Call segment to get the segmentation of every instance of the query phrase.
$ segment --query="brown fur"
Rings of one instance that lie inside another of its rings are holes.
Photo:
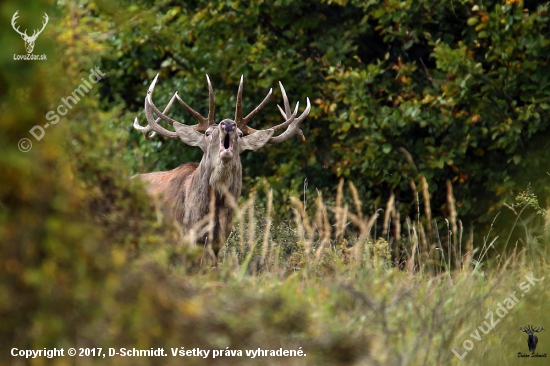
[[[213,238],[208,239],[208,233],[196,239],[199,245],[210,244],[216,256],[228,237],[232,226],[233,211],[220,187],[224,187],[236,202],[241,193],[241,166],[224,168],[222,173],[215,174],[216,168],[208,174],[208,167],[202,167],[197,163],[187,163],[169,171],[148,173],[139,175],[141,179],[148,184],[147,192],[151,195],[160,196],[166,213],[184,227],[185,232],[193,227],[197,232],[200,228],[196,225],[210,214],[210,198],[213,192],[215,197]],[[223,181],[214,178],[225,178]],[[219,185],[220,190],[216,189]]]
[[[209,94],[209,111],[207,119],[179,100],[191,115],[199,121],[197,125],[189,126],[173,120],[165,115],[177,95],[175,93],[163,113],[157,109],[151,98],[158,77],[158,73],[150,86],[145,101],[145,113],[148,123],[146,127],[140,126],[136,117],[133,126],[148,139],[153,137],[152,132],[174,139],[178,138],[187,145],[199,147],[204,153],[200,164],[192,163],[184,164],[170,171],[144,174],[139,175],[141,179],[148,184],[148,193],[155,196],[160,195],[170,216],[183,226],[185,231],[195,230],[202,233],[196,242],[200,244],[211,244],[216,258],[221,247],[228,238],[232,225],[234,206],[240,195],[242,186],[242,168],[239,155],[246,150],[256,150],[268,143],[279,143],[298,133],[304,139],[299,123],[308,115],[311,106],[308,98],[306,108],[300,116],[296,116],[298,104],[293,114],[289,106],[289,102],[283,87],[279,82],[284,99],[285,111],[280,110],[287,121],[266,130],[254,130],[248,127],[248,122],[267,102],[271,94],[271,90],[260,104],[244,118],[242,108],[243,77],[241,77],[237,98],[235,120],[225,119],[218,124],[214,124],[214,96],[210,81],[207,75]],[[170,131],[157,124],[161,119],[173,127],[175,131]],[[273,138],[275,131],[284,127],[288,128],[281,134]],[[207,234],[203,234],[205,227],[198,227],[200,223],[208,225]],[[160,118],[155,119],[154,113]]]
[[[210,244],[216,256],[228,237],[232,227],[233,215],[234,208],[229,204],[227,195],[231,195],[231,201],[236,202],[240,196],[242,184],[242,169],[239,154],[235,152],[230,160],[222,160],[219,156],[219,144],[218,129],[215,125],[213,134],[209,141],[209,145],[200,163],[187,163],[169,171],[141,174],[140,178],[147,183],[148,194],[155,196],[160,196],[163,203],[164,212],[183,226],[185,233],[192,229],[199,231],[209,224],[209,220],[203,220],[211,215],[211,207],[214,207],[213,219],[213,228],[196,239],[197,244],[202,245]],[[233,137],[236,150],[238,147],[237,137],[235,133]],[[198,226],[202,220],[203,226]],[[211,204],[212,196],[215,201]]]

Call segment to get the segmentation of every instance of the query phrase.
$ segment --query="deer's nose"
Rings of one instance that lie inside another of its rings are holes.
[[[236,123],[232,122],[221,122],[221,127],[224,131],[228,133],[232,132],[236,130]]]

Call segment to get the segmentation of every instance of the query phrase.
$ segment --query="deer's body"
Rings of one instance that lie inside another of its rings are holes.
[[[214,196],[214,223],[211,242],[213,251],[216,255],[227,239],[232,228],[233,210],[226,200],[226,193],[230,194],[235,203],[241,194],[242,182],[242,168],[240,164],[233,167],[226,166],[217,172],[203,159],[200,164],[196,163],[187,163],[169,171],[141,174],[140,178],[147,184],[147,193],[161,198],[165,213],[187,229],[191,228],[200,229],[199,224],[206,224],[204,219],[210,216],[212,194]],[[197,237],[197,243],[205,243],[209,233]]]
[[[151,98],[158,75],[149,88],[145,103],[145,112],[149,125],[142,128],[135,119],[134,127],[142,132],[148,140],[158,133],[168,138],[179,138],[188,145],[200,147],[204,153],[200,163],[186,163],[170,171],[141,174],[140,178],[147,184],[149,194],[161,197],[164,206],[171,217],[182,225],[187,232],[192,229],[199,234],[195,241],[202,245],[210,244],[216,256],[228,237],[231,230],[235,205],[240,195],[242,186],[242,168],[239,154],[246,150],[257,150],[269,142],[276,143],[283,141],[296,134],[303,136],[298,124],[308,115],[310,109],[309,98],[305,111],[297,118],[298,104],[293,113],[281,84],[281,89],[283,94],[285,111],[279,108],[286,121],[279,125],[266,130],[255,130],[247,126],[248,122],[267,102],[271,94],[271,90],[261,104],[247,116],[243,118],[241,105],[243,82],[241,78],[237,100],[235,120],[225,119],[218,124],[214,124],[214,99],[211,85],[207,75],[210,103],[208,118],[203,117],[182,101],[176,92],[163,112],[159,111],[153,103]],[[176,98],[187,111],[200,122],[196,125],[190,126],[179,123],[165,115]],[[161,120],[173,126],[175,132],[169,131],[158,125]],[[284,127],[288,127],[281,135],[273,137],[274,131]],[[153,112],[157,115],[158,119],[153,118]]]

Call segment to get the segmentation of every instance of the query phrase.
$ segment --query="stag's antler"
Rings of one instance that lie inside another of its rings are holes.
[[[211,83],[208,75],[206,75],[209,91],[209,112],[206,118],[187,105],[179,96],[176,92],[162,113],[154,104],[152,100],[152,94],[158,78],[158,73],[148,90],[145,100],[145,112],[148,124],[145,128],[139,125],[137,118],[134,121],[134,128],[143,133],[147,140],[152,138],[158,133],[168,138],[178,139],[178,133],[167,130],[158,124],[162,120],[173,126],[174,122],[180,123],[165,115],[172,105],[175,98],[199,123],[192,126],[197,132],[205,132],[208,127],[214,123],[215,106],[214,103],[214,96]],[[297,133],[305,141],[303,133],[299,128],[299,124],[306,118],[310,111],[311,107],[309,98],[306,98],[307,102],[306,110],[297,118],[299,103],[297,103],[293,113],[290,107],[290,104],[282,83],[279,82],[283,98],[285,110],[278,106],[279,109],[286,121],[269,129],[275,131],[282,128],[287,127],[286,131],[279,136],[273,137],[268,141],[271,143],[278,143],[286,140]],[[250,121],[267,103],[272,93],[272,88],[262,102],[251,112],[243,119],[242,111],[243,77],[241,76],[236,105],[235,122],[245,137],[258,131],[248,126]],[[156,120],[153,116],[153,111],[158,117]]]
[[[42,29],[38,30],[34,30],[32,36],[28,36],[26,32],[28,31],[26,30],[23,32],[19,31],[19,26],[16,26],[16,21],[19,16],[17,11],[16,11],[12,18],[11,23],[13,29],[25,39],[31,40],[35,40],[38,36],[45,28],[47,24],[49,19],[46,13],[45,12],[44,17],[45,21],[43,23]]]
[[[533,326],[529,325],[525,326],[520,326],[519,329],[520,330],[528,334],[531,334],[545,330],[545,329],[543,326],[539,325],[538,327],[534,328]]]
[[[205,132],[209,125],[214,123],[215,110],[214,97],[213,91],[209,77],[206,74],[209,92],[209,112],[206,118],[190,107],[182,100],[176,92],[162,113],[154,104],[152,100],[152,96],[159,74],[157,74],[154,79],[149,88],[145,100],[145,112],[148,124],[145,128],[139,125],[137,118],[134,121],[134,128],[143,133],[148,140],[155,136],[156,133],[160,134],[168,138],[176,139],[178,136],[176,132],[169,131],[158,124],[162,120],[173,126],[173,122],[180,123],[165,115],[172,105],[175,98],[199,123],[192,126],[197,132]],[[159,118],[155,119],[153,116],[153,111]],[[154,131],[149,135],[147,133],[151,131]]]
[[[140,126],[138,120],[137,116],[134,121],[133,127],[137,130],[141,132],[147,140],[151,140],[157,134],[156,130],[155,132],[149,123],[146,127],[144,127]],[[163,116],[164,115],[168,112],[176,98],[177,93],[176,92],[169,102],[163,112]],[[161,118],[157,118],[155,121],[156,125],[157,124],[161,121]],[[147,107],[147,98],[146,100],[146,109]],[[148,133],[152,131],[151,135]]]
[[[243,118],[242,115],[242,104],[243,82],[243,76],[241,76],[238,92],[236,106],[235,118],[235,122],[238,128],[240,129],[244,136],[252,134],[257,131],[247,125],[254,116],[265,106],[269,99],[272,93],[272,89],[270,89],[267,95],[261,103],[251,112],[247,116]]]
[[[284,141],[289,138],[296,134],[300,136],[302,140],[306,140],[301,129],[299,129],[299,124],[306,118],[310,111],[311,107],[310,102],[308,97],[305,98],[307,103],[306,108],[302,114],[297,118],[295,118],[298,111],[299,102],[297,102],[293,114],[285,91],[283,86],[281,82],[279,82],[283,98],[285,110],[283,111],[281,107],[278,104],[277,106],[282,116],[287,119],[284,123],[278,125],[271,128],[275,131],[278,129],[288,126],[287,130],[279,136],[272,137],[269,142],[272,143],[278,143]]]
[[[296,117],[298,110],[299,102],[297,102],[294,112],[292,112],[285,90],[281,82],[278,82],[282,93],[285,110],[278,106],[279,110],[286,121],[269,129],[275,131],[282,128],[287,127],[287,130],[278,136],[273,137],[268,141],[271,143],[280,143],[297,134],[304,140],[305,140],[303,133],[299,128],[299,124],[306,118],[309,113],[311,108],[309,98],[306,98],[307,104],[306,108],[302,114],[297,118]],[[262,102],[248,115],[244,118],[242,118],[242,99],[243,79],[241,76],[237,100],[235,120],[239,128],[243,133],[243,135],[248,135],[257,131],[247,125],[252,118],[267,102],[272,92],[272,88]]]

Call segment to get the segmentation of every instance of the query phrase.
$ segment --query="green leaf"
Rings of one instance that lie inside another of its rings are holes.
[[[476,25],[479,21],[479,20],[476,16],[472,17],[467,20],[467,24],[470,26],[472,26]]]

